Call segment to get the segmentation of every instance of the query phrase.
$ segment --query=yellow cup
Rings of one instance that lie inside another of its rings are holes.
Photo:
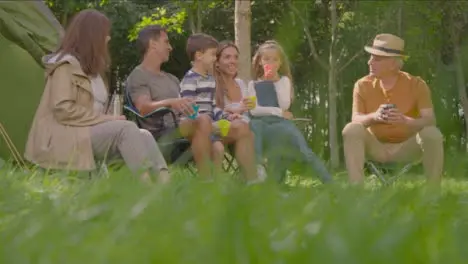
[[[256,102],[257,98],[254,94],[254,96],[250,96],[248,97],[251,102],[253,103],[253,107],[257,106],[256,105]]]
[[[228,135],[230,128],[231,122],[225,119],[223,119],[218,121],[218,125],[220,132],[220,133],[222,137],[226,137]]]

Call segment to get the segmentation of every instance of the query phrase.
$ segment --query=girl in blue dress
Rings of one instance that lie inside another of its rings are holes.
[[[267,156],[269,169],[268,172],[269,176],[273,176],[279,180],[283,178],[287,166],[290,161],[299,161],[304,164],[306,164],[305,168],[309,171],[316,174],[323,182],[330,182],[332,178],[325,165],[321,159],[311,150],[301,132],[291,120],[293,117],[289,109],[292,102],[294,93],[290,68],[284,52],[281,46],[276,41],[267,41],[259,47],[253,59],[252,72],[253,80],[248,83],[247,92],[249,97],[256,98],[255,108],[250,110],[250,126],[255,136],[255,149],[257,161],[260,162]]]

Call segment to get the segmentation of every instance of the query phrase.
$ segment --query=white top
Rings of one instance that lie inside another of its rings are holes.
[[[247,88],[243,80],[236,78],[235,80],[241,90],[241,93],[243,99],[248,93]],[[240,106],[241,102],[242,101],[237,102],[233,102],[229,100],[229,98],[225,95],[224,97],[225,107],[230,106],[228,107],[233,107]]]
[[[94,111],[100,113],[104,113],[105,107],[105,106],[107,102],[108,93],[103,80],[101,76],[99,74],[95,77],[88,76],[90,80],[94,98]],[[49,64],[50,63],[54,63],[58,62],[63,61],[69,58],[73,58],[77,59],[75,57],[69,54],[65,54],[59,61],[58,58],[60,54],[57,54],[48,59]]]
[[[229,107],[230,109],[240,108],[242,105],[241,101],[237,102],[233,102],[229,100],[225,94],[224,100],[225,104],[225,108]],[[242,98],[246,97],[246,96],[248,93],[247,86],[246,86],[244,81],[238,78],[235,79],[241,91]],[[249,122],[249,119],[247,115],[248,112],[246,110],[243,115],[243,120],[247,122]]]
[[[287,111],[291,104],[291,84],[290,79],[286,76],[282,76],[278,81],[274,82],[275,88],[277,94],[279,107],[263,107],[258,105],[258,99],[256,103],[257,107],[253,109],[249,112],[255,116],[266,116],[270,115],[283,116],[283,111]],[[254,85],[254,81],[250,81],[248,85],[248,96],[256,96]]]
[[[89,77],[91,82],[91,86],[93,90],[94,102],[94,111],[98,113],[104,114],[105,112],[105,108],[108,98],[108,93],[103,80],[101,76],[97,75],[96,77]]]

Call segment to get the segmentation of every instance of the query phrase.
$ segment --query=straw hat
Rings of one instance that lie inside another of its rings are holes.
[[[375,37],[372,46],[365,46],[364,49],[369,53],[377,56],[396,57],[407,57],[404,53],[404,40],[397,36],[390,34],[380,34]]]

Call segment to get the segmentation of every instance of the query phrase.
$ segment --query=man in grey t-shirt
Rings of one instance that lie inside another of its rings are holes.
[[[171,74],[162,71],[158,73],[155,73],[145,69],[143,65],[138,65],[130,74],[127,80],[127,87],[129,95],[133,102],[136,102],[141,97],[149,98],[153,101],[157,102],[168,101],[169,107],[171,107],[171,99],[179,99],[179,80]],[[166,115],[162,118],[156,116],[141,120],[142,128],[146,129],[151,132],[156,139],[158,139],[165,134],[171,132],[175,126],[173,118],[169,115]],[[180,119],[180,113],[178,113],[177,118]]]
[[[126,87],[127,91],[130,95],[132,102],[139,112],[143,115],[147,114],[159,108],[166,107],[170,108],[180,116],[193,114],[192,99],[180,97],[179,80],[174,76],[161,70],[162,63],[167,62],[172,48],[169,41],[167,33],[164,28],[156,25],[152,25],[146,27],[141,30],[138,36],[137,43],[141,49],[143,56],[141,64],[136,67],[128,77]],[[218,157],[224,153],[224,149],[215,149],[211,140],[212,126],[212,121],[210,117],[206,115],[200,115],[194,120],[186,118],[180,120],[178,134],[187,138],[191,141],[191,147],[198,170],[201,175],[206,177],[211,174],[209,164],[211,157]],[[149,130],[157,139],[169,131],[169,133],[173,132],[174,125],[169,117],[162,118],[154,117],[146,120],[142,122],[145,129]]]

